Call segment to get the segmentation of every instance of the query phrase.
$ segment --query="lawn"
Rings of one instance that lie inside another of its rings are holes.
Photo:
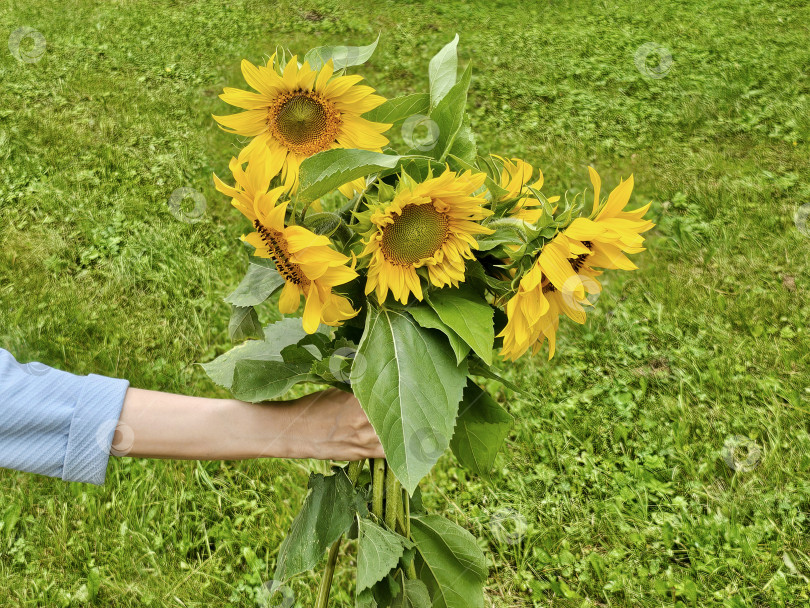
[[[634,207],[651,201],[656,227],[634,273],[606,274],[605,291],[584,328],[563,320],[555,359],[527,358],[501,368],[527,395],[497,394],[518,420],[491,481],[470,477],[447,453],[425,483],[425,502],[477,535],[491,565],[487,601],[496,607],[810,606],[810,220],[810,105],[810,6],[800,1],[558,2],[218,1],[178,2],[3,0],[0,11],[0,344],[23,361],[35,360],[80,374],[97,373],[129,379],[134,387],[225,397],[197,365],[229,349],[229,307],[221,299],[236,286],[248,263],[238,238],[249,226],[213,187],[212,172],[224,176],[238,141],[218,129],[210,116],[232,110],[217,98],[223,86],[244,86],[238,67],[242,57],[258,63],[282,44],[300,53],[322,44],[368,44],[381,32],[380,48],[360,72],[387,97],[427,90],[427,60],[458,31],[462,64],[474,63],[469,107],[480,150],[521,157],[544,169],[547,194],[588,187],[588,164],[598,168],[607,189],[634,173]],[[315,462],[173,462],[112,458],[104,488],[0,470],[0,606],[204,607],[261,605],[261,588],[272,576],[278,547],[304,495],[309,470],[327,470]],[[200,222],[179,222],[168,207],[173,190],[196,188],[207,200]],[[20,27],[35,28],[47,44],[38,62],[19,62],[5,42]],[[299,606],[311,606],[316,577],[300,576],[290,584]],[[337,570],[334,605],[353,606],[349,570]],[[277,310],[265,307],[262,321],[278,319]]]

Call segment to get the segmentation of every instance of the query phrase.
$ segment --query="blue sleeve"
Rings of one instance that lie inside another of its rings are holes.
[[[19,364],[10,353],[0,348],[0,467],[100,485],[104,483],[113,435],[119,420],[128,382],[96,375],[78,376],[37,363]]]

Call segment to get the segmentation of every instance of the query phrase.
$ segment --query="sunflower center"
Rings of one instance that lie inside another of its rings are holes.
[[[340,114],[331,103],[314,91],[295,90],[279,96],[268,109],[267,123],[269,132],[288,149],[296,153],[308,156],[329,148],[335,140],[341,125]]]
[[[271,257],[275,263],[277,270],[287,282],[290,282],[305,288],[311,283],[298,264],[291,261],[289,252],[286,241],[282,233],[276,230],[267,228],[260,223],[259,220],[255,220],[254,225],[262,240],[267,246]]]
[[[387,225],[383,230],[381,245],[383,254],[387,260],[393,263],[403,265],[410,265],[431,257],[439,250],[444,243],[449,233],[449,218],[447,214],[438,212],[431,203],[407,205],[403,208],[401,214],[393,218],[393,223]]]

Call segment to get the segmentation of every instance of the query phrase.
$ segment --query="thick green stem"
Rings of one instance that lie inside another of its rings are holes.
[[[386,494],[385,517],[385,523],[390,530],[395,531],[397,521],[399,517],[399,512],[402,507],[401,485],[394,474],[389,468],[386,474]]]
[[[342,538],[342,536],[331,546],[329,553],[325,572],[321,583],[315,608],[327,608],[333,578],[338,555]]]
[[[329,599],[330,592],[342,538],[342,535],[332,546],[329,552],[324,575],[319,588],[318,597],[314,608],[327,608]],[[352,484],[355,486],[363,468],[364,460],[350,462],[348,469],[348,476]]]
[[[373,467],[373,492],[372,513],[381,521],[384,515],[383,508],[386,463],[384,459],[375,459]]]

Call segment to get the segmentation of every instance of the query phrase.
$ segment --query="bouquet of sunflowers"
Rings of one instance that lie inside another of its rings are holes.
[[[457,524],[423,509],[418,486],[448,447],[462,465],[486,477],[513,422],[510,415],[475,379],[495,380],[518,390],[491,369],[495,349],[509,361],[547,345],[551,359],[561,315],[583,324],[603,269],[635,269],[626,254],[643,251],[641,234],[654,225],[643,218],[649,206],[625,211],[633,186],[632,175],[603,199],[599,175],[590,168],[594,202],[543,194],[543,176],[522,160],[479,154],[465,109],[471,73],[469,66],[458,76],[457,36],[429,62],[429,91],[385,100],[349,69],[366,61],[377,47],[318,47],[299,58],[277,51],[263,67],[242,61],[244,78],[256,92],[226,88],[220,98],[244,111],[215,118],[223,128],[250,141],[230,163],[234,185],[215,177],[217,187],[254,226],[242,239],[253,251],[244,282],[225,300],[233,305],[230,333],[240,344],[204,367],[212,378],[242,400],[260,402],[281,396],[298,383],[326,384],[355,393],[383,444],[387,458],[334,467],[331,476],[311,475],[308,495],[277,557],[276,585],[317,566],[329,551],[316,608],[325,607],[343,537],[357,538],[356,604],[361,607],[394,606],[464,608],[483,607],[488,565],[474,537]],[[255,309],[275,294],[281,314],[296,315],[261,329]],[[406,143],[402,154],[391,148],[388,136],[399,131]]]

